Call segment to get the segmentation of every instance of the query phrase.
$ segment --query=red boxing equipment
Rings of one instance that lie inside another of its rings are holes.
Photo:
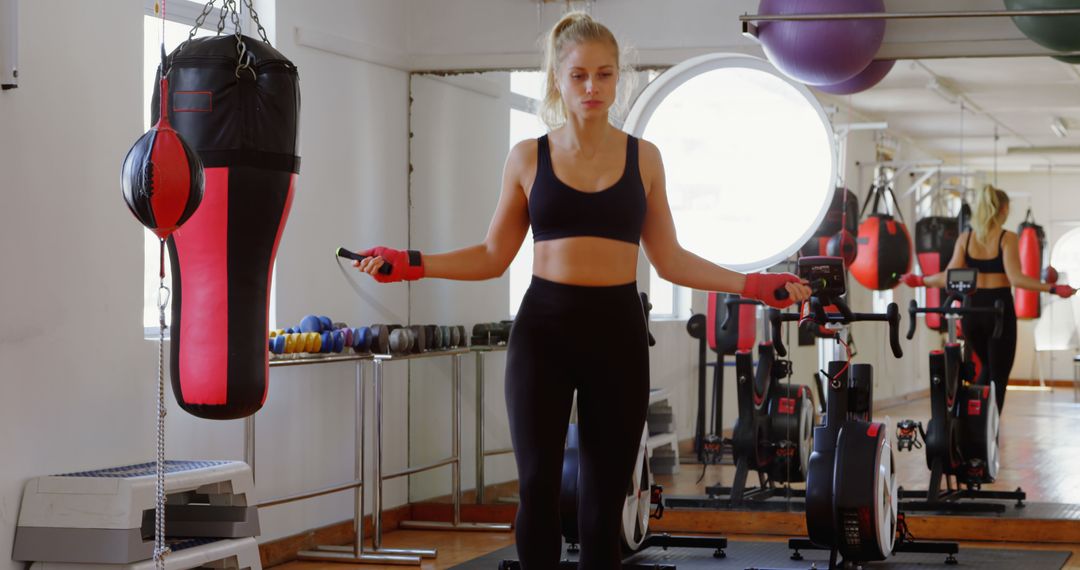
[[[1019,254],[1022,274],[1037,279],[1041,279],[1046,241],[1045,233],[1042,227],[1034,222],[1030,208],[1018,229],[1019,241]],[[1015,305],[1017,319],[1035,319],[1040,317],[1041,311],[1039,292],[1025,289],[1017,288],[1015,292]]]
[[[130,210],[137,219],[161,239],[165,239],[190,218],[202,200],[204,189],[204,170],[200,159],[171,125],[166,108],[161,108],[157,122],[130,149],[123,162],[121,179],[123,197]],[[168,79],[161,79],[161,85],[167,89]]]
[[[380,283],[386,283],[417,280],[423,278],[425,274],[422,255],[418,250],[400,250],[379,246],[358,252],[358,255],[365,257],[382,257],[385,263],[391,266],[391,270],[387,273],[379,271],[372,276]]]
[[[897,221],[889,213],[879,213],[878,208],[885,194],[891,196],[899,214],[899,208],[891,189],[884,187],[872,186],[867,200],[864,204],[864,211],[872,203],[871,213],[859,226],[857,239],[858,251],[856,258],[849,268],[851,273],[859,283],[872,290],[882,290],[894,288],[899,282],[900,277],[911,270],[911,243],[907,228],[902,220]]]
[[[789,273],[751,273],[746,275],[746,279],[742,293],[743,297],[760,301],[772,307],[783,309],[794,303],[785,288],[786,283],[797,283],[801,281],[796,275]],[[782,292],[783,298],[777,298],[777,292]]]
[[[709,292],[707,296],[707,341],[709,348],[720,354],[730,354],[751,350],[756,342],[757,305],[753,304],[726,305],[725,301],[736,296],[728,294],[713,292]],[[718,329],[726,317],[727,327],[723,330]],[[734,314],[728,315],[729,307],[737,307]]]
[[[960,224],[958,218],[943,216],[929,216],[919,220],[915,227],[915,249],[918,262],[924,276],[934,275],[945,270],[950,260],[960,233]],[[926,308],[938,308],[946,295],[943,288],[926,288]],[[928,327],[936,331],[945,331],[947,327],[945,321],[940,314],[927,313],[924,318]]]
[[[174,394],[181,407],[194,415],[215,420],[246,417],[261,408],[267,395],[269,296],[273,263],[293,198],[299,163],[297,154],[299,91],[296,67],[267,43],[244,36],[223,35],[186,41],[168,57],[170,83],[165,91],[157,90],[153,97],[171,111],[173,125],[198,153],[205,167],[206,184],[203,203],[189,221],[168,240],[173,278],[171,373]],[[244,43],[243,57],[238,62],[238,40]]]
[[[859,214],[857,196],[847,188],[837,187],[835,191],[832,201],[823,219],[811,238],[802,246],[800,253],[802,257],[815,256],[822,256],[845,257],[845,263],[849,265],[854,260],[848,260],[843,254],[843,248],[838,249],[836,254],[830,254],[830,242],[836,239],[836,246],[843,246],[842,237],[836,238],[842,232],[848,232],[853,238],[857,230]]]

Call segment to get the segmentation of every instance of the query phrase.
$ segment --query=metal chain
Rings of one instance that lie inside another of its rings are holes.
[[[217,34],[220,35],[223,33],[226,19],[228,14],[228,0],[223,0],[223,5],[220,11],[220,15],[217,27]]]
[[[193,40],[198,29],[202,28],[206,19],[213,9],[216,0],[209,0],[209,2],[204,6],[202,11],[197,18],[193,28],[189,31],[188,42]]]
[[[157,410],[157,440],[155,530],[154,551],[153,556],[157,570],[165,570],[165,557],[170,551],[165,542],[165,417],[167,412],[165,407],[164,356],[165,331],[167,327],[165,317],[165,309],[169,303],[170,291],[165,285],[164,278],[164,257],[165,239],[160,239],[161,263],[158,295],[159,323],[158,387]]]
[[[253,5],[253,0],[243,0],[249,11],[249,15],[254,22],[257,28],[257,31],[264,42],[270,46],[270,42],[265,31],[259,20],[259,17]]]

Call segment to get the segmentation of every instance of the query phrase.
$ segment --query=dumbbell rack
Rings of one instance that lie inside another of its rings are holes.
[[[349,362],[356,362],[355,419],[355,441],[356,457],[353,481],[261,502],[257,507],[265,508],[352,489],[354,493],[354,518],[355,540],[352,546],[319,545],[310,551],[302,551],[297,554],[300,559],[371,564],[419,564],[418,558],[388,551],[377,553],[365,552],[363,548],[364,486],[364,374],[363,363],[374,358],[372,354],[354,354],[348,355],[316,356],[270,360],[270,366],[274,367]],[[255,432],[254,415],[245,418],[245,459],[255,475]]]
[[[475,446],[476,452],[476,504],[483,504],[485,497],[485,458],[491,456],[512,453],[513,449],[509,447],[490,450],[486,450],[484,441],[485,379],[484,375],[485,365],[485,356],[493,352],[506,352],[507,346],[503,345],[472,345],[471,350],[475,353],[476,395],[476,442]]]
[[[460,474],[461,458],[461,362],[464,355],[470,353],[470,348],[463,348],[404,355],[374,355],[373,374],[375,405],[375,429],[374,450],[375,458],[373,475],[375,484],[373,517],[374,525],[373,547],[375,553],[388,552],[381,547],[382,481],[434,469],[448,465],[452,467],[452,489],[453,513],[451,522],[419,521],[403,521],[400,526],[409,529],[440,530],[509,531],[512,526],[501,523],[467,523],[461,521],[461,478]],[[451,453],[449,457],[423,466],[410,467],[394,473],[384,474],[382,462],[382,391],[383,367],[386,362],[404,361],[451,356],[452,387],[451,428]],[[434,550],[413,549],[404,551],[416,556],[424,556],[430,551],[434,557]]]

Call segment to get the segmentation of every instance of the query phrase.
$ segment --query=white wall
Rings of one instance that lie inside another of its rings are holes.
[[[510,88],[509,72],[444,77],[415,74],[412,79],[412,112],[410,116],[412,177],[411,182],[410,247],[426,252],[448,251],[477,244],[484,239],[500,193],[503,164],[509,150]],[[476,282],[425,280],[411,284],[411,317],[414,324],[463,324],[471,334],[472,323],[509,319],[509,273],[499,279]],[[450,456],[451,396],[450,357],[410,363],[410,457],[413,465],[425,465]],[[503,387],[504,351],[485,356],[484,411],[485,449],[508,448],[510,443]],[[476,356],[468,355],[462,360],[462,487],[475,489]],[[413,501],[450,493],[449,467],[412,476],[410,495]],[[485,485],[517,479],[512,456],[502,455],[486,460]]]
[[[119,161],[141,133],[143,0],[102,3],[20,2],[20,88],[0,93],[0,183],[10,205],[1,209],[0,258],[4,267],[0,358],[6,378],[0,404],[0,512],[0,552],[10,552],[24,481],[33,476],[147,461],[154,455],[156,345],[141,338],[142,229],[123,206],[118,183]],[[277,16],[276,46],[299,66],[302,92],[301,147],[303,162],[296,198],[279,252],[277,274],[279,324],[296,323],[307,312],[323,313],[357,325],[407,319],[408,301],[406,286],[378,287],[361,279],[360,286],[383,309],[359,296],[346,283],[331,255],[333,247],[406,242],[408,73],[295,44],[298,25],[311,36],[356,34],[390,52],[406,49],[404,4],[392,0],[323,2],[317,12],[306,3],[281,0],[273,10],[261,10],[264,25]],[[353,369],[350,365],[273,369],[267,406],[256,416],[258,491],[264,499],[349,480],[353,473]],[[179,410],[169,395],[168,456],[174,458],[243,459],[243,423],[200,420]],[[341,494],[262,511],[264,541],[350,518],[351,497]],[[404,416],[387,414],[387,469],[404,466]],[[406,370],[388,374],[387,410],[405,409]],[[387,508],[406,502],[405,482],[387,484]]]

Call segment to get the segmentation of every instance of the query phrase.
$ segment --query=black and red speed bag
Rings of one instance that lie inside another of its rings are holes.
[[[752,349],[756,341],[757,305],[753,304],[744,304],[728,305],[725,301],[729,299],[738,299],[738,295],[713,292],[709,292],[707,298],[707,342],[710,349],[720,354],[734,354],[738,351],[747,351]]]
[[[1021,268],[1023,274],[1038,280],[1042,278],[1043,262],[1043,257],[1046,246],[1046,237],[1043,227],[1034,223],[1029,209],[1024,221],[1020,225],[1018,230],[1019,242],[1018,246]],[[1041,316],[1040,296],[1039,292],[1018,288],[1015,291],[1015,306],[1017,319],[1035,319]]]
[[[915,252],[923,275],[928,276],[943,272],[950,261],[960,232],[958,219],[954,217],[932,216],[920,219],[915,226]],[[926,308],[938,308],[946,295],[943,288],[926,287]],[[940,314],[927,313],[925,321],[932,330],[944,331],[947,327]]]
[[[829,240],[844,229],[854,235],[857,230],[859,215],[857,195],[845,188],[837,187],[829,207],[824,217],[812,236],[801,248],[801,256],[832,256],[827,253]],[[842,228],[845,224],[845,211],[846,213],[846,227]]]
[[[857,237],[857,252],[856,259],[849,267],[851,273],[859,283],[872,290],[882,290],[894,288],[899,282],[900,276],[910,271],[911,265],[911,243],[908,232],[904,224],[887,214],[870,214],[859,226]]]
[[[122,167],[121,179],[123,197],[129,209],[142,224],[163,239],[188,220],[200,204],[204,190],[204,175],[203,166],[198,156],[184,140],[172,127],[166,113],[159,116],[155,125],[138,139],[126,155]]]
[[[279,242],[290,210],[300,161],[297,152],[300,100],[297,68],[267,43],[245,37],[245,66],[238,66],[235,35],[193,39],[169,55],[168,107],[174,128],[189,142],[204,163],[206,182],[203,203],[189,221],[168,239],[172,273],[171,377],[174,394],[181,407],[196,416],[214,419],[232,419],[248,416],[261,408],[267,395],[269,310],[271,273]],[[155,90],[155,103],[162,94]]]

